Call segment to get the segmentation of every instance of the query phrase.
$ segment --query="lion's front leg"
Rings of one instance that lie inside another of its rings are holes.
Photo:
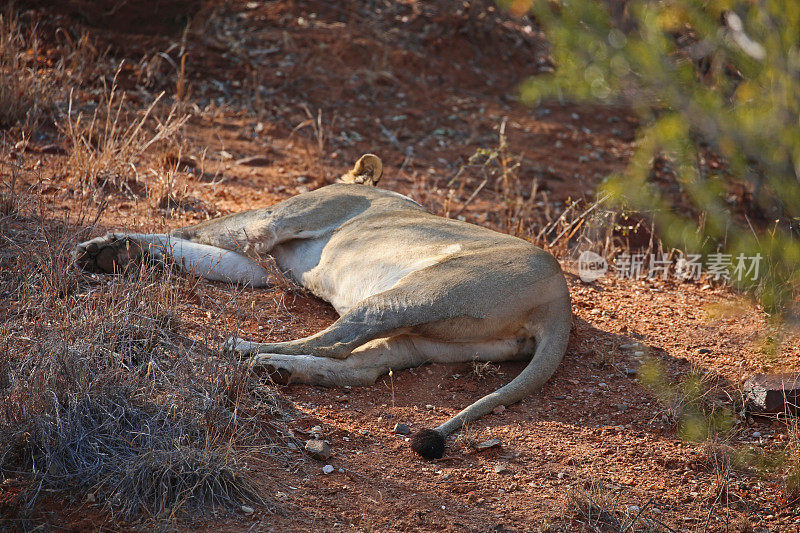
[[[78,266],[91,272],[119,273],[131,263],[146,257],[159,260],[167,260],[184,271],[206,279],[254,287],[262,287],[270,284],[270,272],[256,261],[244,255],[217,247],[197,243],[163,234],[120,234],[110,233],[78,245],[73,252],[73,258]]]

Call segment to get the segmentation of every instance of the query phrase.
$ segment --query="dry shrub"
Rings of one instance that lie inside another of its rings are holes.
[[[39,44],[33,29],[24,30],[18,18],[10,6],[0,13],[0,130],[19,124],[33,125],[45,114],[52,110],[57,94],[57,89],[52,76],[43,75],[37,67]]]
[[[125,274],[109,279],[77,273],[68,258],[76,233],[72,227],[26,214],[28,223],[16,231],[14,276],[0,276],[0,293],[9,294],[8,318],[0,328],[0,418],[0,480],[15,498],[0,502],[0,528],[9,523],[33,525],[48,520],[41,505],[56,498],[68,509],[94,502],[114,520],[148,519],[170,522],[186,520],[209,508],[234,508],[250,501],[271,508],[255,487],[247,464],[277,460],[282,467],[298,461],[300,447],[286,425],[293,408],[272,391],[251,392],[253,380],[248,366],[209,350],[206,342],[193,341],[178,333],[178,301],[189,279],[173,279],[171,271],[163,266],[133,265]]]
[[[619,489],[613,489],[599,480],[592,480],[583,487],[573,488],[567,495],[565,509],[561,524],[549,526],[547,532],[567,532],[640,533],[661,533],[672,530],[652,516],[652,500],[640,505],[625,505],[622,501],[624,496]]]
[[[59,126],[71,146],[68,163],[68,167],[79,190],[84,195],[107,189],[133,194],[132,185],[140,179],[137,166],[143,154],[156,145],[174,140],[189,117],[179,112],[179,105],[173,103],[162,120],[155,115],[164,93],[158,94],[143,112],[136,114],[126,106],[126,94],[117,86],[117,79],[122,65],[119,66],[110,87],[102,93],[99,103],[89,115],[74,109],[75,103],[71,92],[68,113]]]

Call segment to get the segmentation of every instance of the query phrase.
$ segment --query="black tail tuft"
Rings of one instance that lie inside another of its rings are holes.
[[[444,452],[445,446],[445,438],[440,432],[432,429],[422,429],[413,436],[411,440],[411,448],[425,459],[431,460],[441,458]]]

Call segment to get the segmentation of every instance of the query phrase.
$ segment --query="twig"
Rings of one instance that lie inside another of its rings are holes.
[[[453,215],[453,218],[457,218],[466,208],[482,190],[488,182],[488,178],[484,178],[483,182],[479,185],[458,211]]]
[[[574,225],[581,221],[593,211],[604,201],[609,197],[606,194],[604,197],[598,200],[578,217],[578,218],[574,220],[549,244],[549,247],[553,247]]]

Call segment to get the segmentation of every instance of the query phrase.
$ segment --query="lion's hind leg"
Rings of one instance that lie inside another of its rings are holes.
[[[514,339],[481,342],[459,343],[442,342],[411,335],[400,335],[392,337],[376,339],[356,348],[347,358],[339,359],[309,355],[294,355],[259,353],[252,358],[252,366],[264,368],[277,376],[284,382],[331,386],[367,386],[391,370],[398,370],[415,367],[429,362],[450,363],[477,361],[501,361],[515,359],[526,356],[525,350],[520,350],[521,344]]]
[[[206,279],[255,287],[269,286],[269,270],[260,265],[257,261],[239,253],[162,234],[118,234],[110,233],[78,245],[72,254],[78,266],[86,270],[95,272],[116,273],[121,271],[130,263],[145,257],[169,262],[178,266],[184,271]]]

